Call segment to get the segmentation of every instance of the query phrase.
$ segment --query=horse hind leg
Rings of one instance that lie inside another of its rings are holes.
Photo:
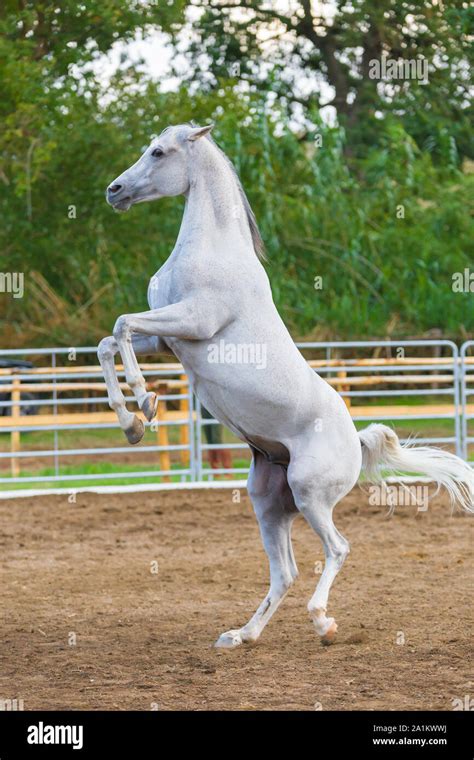
[[[259,452],[255,450],[248,481],[248,490],[259,524],[263,544],[269,560],[270,572],[270,588],[265,598],[247,624],[241,628],[228,631],[221,635],[214,646],[221,648],[234,648],[244,643],[255,643],[282,601],[298,574],[291,544],[291,527],[297,512],[287,481],[285,469],[279,465],[271,464]]]
[[[332,510],[327,518],[321,520],[319,516],[309,521],[312,526],[320,536],[323,543],[325,555],[325,565],[322,574],[315,591],[308,604],[308,611],[311,617],[317,633],[321,638],[321,642],[326,645],[334,642],[338,627],[334,617],[327,617],[327,608],[330,589],[349,552],[349,543],[336,529],[332,520]]]
[[[355,482],[352,474],[348,473],[347,477],[334,476],[331,472],[335,468],[318,468],[319,474],[314,472],[314,457],[303,458],[291,463],[288,472],[288,481],[293,493],[296,506],[322,540],[325,556],[325,565],[315,591],[308,604],[307,608],[317,633],[321,638],[321,642],[326,645],[334,642],[338,628],[335,618],[326,616],[330,589],[349,552],[349,543],[337,530],[333,521],[333,509],[340,499],[349,492]]]

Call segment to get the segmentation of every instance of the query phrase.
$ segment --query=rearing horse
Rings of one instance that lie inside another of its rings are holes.
[[[425,447],[402,446],[394,432],[384,425],[371,425],[358,434],[344,402],[337,392],[311,369],[295,345],[274,305],[269,281],[261,262],[263,246],[254,216],[232,164],[209,136],[212,126],[181,125],[166,128],[131,167],[117,177],[107,189],[107,201],[118,211],[127,211],[133,204],[170,196],[185,195],[185,209],[177,242],[169,258],[151,279],[148,291],[149,311],[119,316],[112,337],[103,338],[97,351],[108,389],[110,406],[115,412],[130,443],[138,443],[145,433],[142,421],[127,409],[114,367],[114,355],[120,351],[127,382],[147,420],[154,419],[158,398],[147,390],[136,356],[140,354],[173,353],[183,365],[202,404],[253,451],[247,488],[259,523],[263,544],[269,560],[271,581],[267,595],[249,622],[239,629],[227,631],[220,636],[215,646],[230,647],[256,641],[296,578],[297,571],[291,543],[291,525],[300,512],[323,541],[326,565],[307,608],[322,643],[331,643],[338,629],[334,619],[327,616],[328,596],[332,584],[349,551],[349,544],[333,524],[333,508],[356,483],[363,468],[369,477],[380,477],[380,468],[425,474],[447,488],[452,501],[458,501],[463,508],[472,511],[473,473],[465,462],[446,451]],[[264,362],[239,361],[239,348],[255,348]],[[221,347],[232,349],[228,357]]]

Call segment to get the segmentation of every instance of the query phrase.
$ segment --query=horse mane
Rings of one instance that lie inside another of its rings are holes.
[[[212,137],[209,132],[205,137],[219,152],[224,158],[232,173],[237,185],[244,208],[251,235],[254,250],[257,256],[260,261],[266,261],[267,259],[264,243],[253,211],[251,207],[237,172],[232,162]],[[197,125],[189,121],[189,125],[195,127]]]

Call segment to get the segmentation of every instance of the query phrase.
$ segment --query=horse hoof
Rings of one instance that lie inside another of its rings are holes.
[[[146,396],[141,409],[146,418],[150,423],[155,416],[157,411],[158,402],[158,398],[157,394],[150,392]]]
[[[128,441],[131,444],[136,444],[144,437],[145,428],[143,423],[135,414],[132,425],[124,431]]]
[[[330,625],[325,634],[321,636],[321,642],[323,646],[328,646],[334,643],[336,638],[338,628],[337,624],[333,618],[330,618],[329,621],[332,621]]]
[[[228,649],[233,649],[237,647],[243,643],[239,630],[231,630],[222,634],[216,642],[214,646],[217,648]]]

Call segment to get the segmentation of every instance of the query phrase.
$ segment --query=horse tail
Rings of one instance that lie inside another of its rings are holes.
[[[411,473],[427,477],[436,482],[438,488],[443,486],[448,493],[453,507],[457,504],[465,511],[474,513],[474,472],[466,462],[457,456],[439,448],[424,446],[417,446],[412,442],[401,444],[399,438],[391,428],[381,424],[372,424],[358,433],[362,448],[362,471],[371,482],[381,482],[384,474]]]

